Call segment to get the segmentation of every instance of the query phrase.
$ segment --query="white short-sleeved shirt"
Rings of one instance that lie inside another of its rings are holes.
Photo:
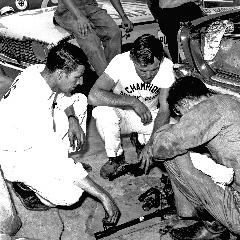
[[[137,98],[147,106],[150,110],[154,110],[157,108],[158,100],[159,93],[162,88],[168,88],[172,85],[175,80],[175,77],[173,69],[173,64],[171,60],[167,58],[164,58],[161,64],[158,72],[154,78],[151,83],[144,83],[141,79],[136,72],[135,67],[133,62],[130,58],[130,52],[125,52],[114,57],[105,70],[105,73],[109,75],[114,81],[116,85],[113,91],[116,94],[133,96]]]

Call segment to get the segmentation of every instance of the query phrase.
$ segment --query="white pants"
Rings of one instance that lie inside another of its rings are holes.
[[[0,164],[4,173],[5,178],[10,181],[16,181],[23,182],[35,191],[40,196],[45,200],[54,205],[70,205],[78,201],[82,194],[83,190],[76,186],[75,182],[86,177],[87,173],[83,168],[81,163],[74,163],[74,160],[68,157],[68,151],[70,147],[70,143],[68,137],[68,120],[64,110],[73,104],[75,113],[78,117],[84,131],[86,131],[86,121],[87,99],[83,94],[76,94],[71,97],[62,96],[58,99],[56,108],[54,112],[54,118],[56,125],[56,132],[51,132],[46,136],[38,141],[34,140],[34,145],[29,150],[7,151],[0,151]],[[35,127],[41,127],[41,123],[37,123]]]
[[[100,106],[93,109],[93,116],[96,120],[96,125],[99,133],[101,137],[105,143],[105,149],[108,157],[115,157],[120,155],[123,151],[121,143],[121,134],[129,134],[133,132],[138,132],[138,138],[141,144],[146,144],[149,139],[153,129],[153,124],[158,112],[158,108],[157,110],[151,112],[153,120],[149,125],[145,125],[141,122],[141,118],[132,110],[123,110],[119,108],[108,107],[104,106]]]

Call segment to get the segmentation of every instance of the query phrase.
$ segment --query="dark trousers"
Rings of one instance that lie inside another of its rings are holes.
[[[118,26],[107,12],[107,11],[96,6],[89,5],[84,7],[83,14],[93,23],[94,27],[93,32],[83,36],[79,30],[77,22],[75,18],[71,12],[67,11],[60,15],[55,14],[55,19],[58,24],[65,29],[74,35],[81,49],[84,51],[88,58],[90,63],[93,67],[98,75],[99,76],[103,73],[108,64],[112,59],[117,54],[121,53],[121,32]]]
[[[161,9],[158,4],[159,4],[159,0],[147,0],[147,3],[149,8],[151,12],[154,17],[158,22],[160,29],[166,37],[166,38],[168,45],[168,49],[171,56],[173,62],[176,63],[178,62],[178,43],[177,38],[178,32],[180,28],[180,23],[194,20],[203,16],[203,14],[200,7],[194,3],[192,2],[186,3],[181,5],[181,6],[173,8],[167,8]]]

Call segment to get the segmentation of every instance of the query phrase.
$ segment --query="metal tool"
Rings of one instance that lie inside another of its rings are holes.
[[[123,229],[128,228],[132,226],[148,220],[157,217],[161,217],[162,221],[164,218],[165,214],[170,213],[172,209],[171,207],[167,207],[163,209],[157,209],[157,210],[153,212],[137,218],[133,219],[129,221],[109,228],[103,231],[96,232],[94,235],[95,237],[95,239],[101,239],[105,237],[109,236]]]
[[[153,188],[151,188],[139,196],[138,200],[143,203],[142,207],[144,211],[148,211],[152,208],[158,208],[160,205],[161,195],[160,191],[156,188],[151,187]]]

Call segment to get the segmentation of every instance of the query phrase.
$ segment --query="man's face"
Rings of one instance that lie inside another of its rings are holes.
[[[155,56],[154,58],[154,63],[152,64],[146,65],[148,66],[143,66],[137,63],[134,63],[136,71],[136,72],[143,82],[147,83],[151,83],[154,78],[159,70],[160,66],[160,62]]]
[[[57,83],[59,90],[67,95],[68,95],[75,89],[77,85],[82,85],[83,83],[83,74],[85,70],[85,68],[83,65],[79,65],[74,71],[68,74],[67,74],[63,71],[62,71],[60,76],[58,79],[58,83]]]

